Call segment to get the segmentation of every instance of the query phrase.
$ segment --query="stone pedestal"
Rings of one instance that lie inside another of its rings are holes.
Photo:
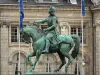
[[[27,75],[74,75],[76,74],[71,74],[63,73],[57,72],[59,73],[54,73],[48,72],[50,73],[46,72],[33,72],[33,74],[24,74]]]

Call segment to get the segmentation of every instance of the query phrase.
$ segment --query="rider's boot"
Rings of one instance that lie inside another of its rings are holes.
[[[46,44],[45,49],[41,52],[46,53],[50,52],[49,51],[49,49],[50,43],[48,39],[46,39]]]

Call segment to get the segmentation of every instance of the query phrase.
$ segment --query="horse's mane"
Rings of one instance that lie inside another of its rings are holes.
[[[30,25],[32,26],[26,26],[26,29],[28,27],[33,30],[35,30],[39,35],[40,33],[40,37],[42,37],[44,35],[44,31],[38,27],[34,25]]]
[[[44,33],[42,29],[41,29],[36,26],[33,26],[31,27],[36,28],[37,32],[43,34]]]

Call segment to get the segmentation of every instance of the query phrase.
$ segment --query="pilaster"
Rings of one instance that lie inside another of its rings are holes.
[[[2,22],[1,29],[1,40],[0,38],[1,42],[1,55],[0,53],[1,57],[1,65],[2,63],[1,68],[1,75],[8,75],[8,27],[6,22]]]

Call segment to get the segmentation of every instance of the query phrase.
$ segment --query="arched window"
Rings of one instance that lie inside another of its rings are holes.
[[[20,73],[22,75],[24,75],[26,70],[25,61],[25,55],[21,53],[20,56],[20,60],[21,58],[20,63],[20,72],[19,72],[18,71],[18,67],[19,57],[19,53],[16,53],[13,58],[13,75],[18,75],[18,73]]]
[[[45,72],[53,72],[57,67],[56,58],[54,54],[44,54],[42,58],[41,64],[41,68],[42,70],[40,71]]]

